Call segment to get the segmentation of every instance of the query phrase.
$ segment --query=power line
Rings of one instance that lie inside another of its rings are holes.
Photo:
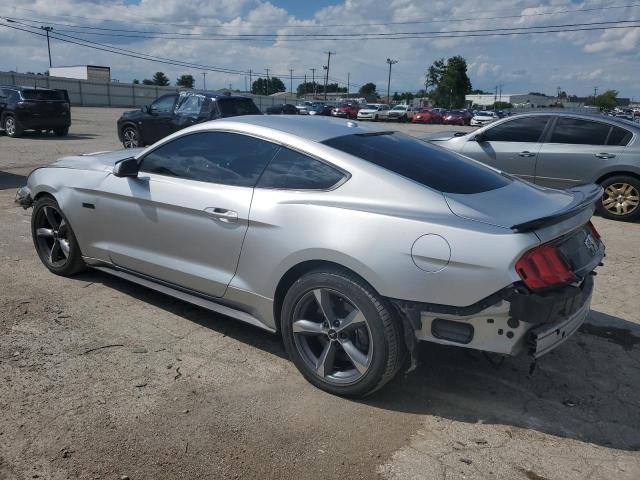
[[[375,23],[354,23],[309,25],[271,24],[245,22],[239,25],[215,25],[183,23],[155,22],[143,22],[137,17],[128,22],[139,25],[175,26],[180,28],[195,27],[216,29],[221,28],[243,28],[253,25],[257,27],[290,28],[317,28],[340,27],[362,27],[419,24],[446,23],[485,20],[493,20],[558,15],[568,13],[577,13],[632,8],[640,7],[640,3],[560,10],[548,12],[536,12],[513,15],[504,15],[489,17],[450,18],[438,19],[417,19],[402,21]],[[38,14],[43,17],[58,18],[75,18],[85,20],[116,23],[128,23],[124,20],[115,20],[107,18],[67,15],[53,15],[43,14],[36,10],[13,6],[9,8]],[[476,11],[467,11],[467,14],[506,11],[502,9],[488,10],[484,9]],[[531,5],[506,10],[521,10],[527,8],[536,8],[545,7],[545,5]],[[43,22],[53,24],[53,22]]]

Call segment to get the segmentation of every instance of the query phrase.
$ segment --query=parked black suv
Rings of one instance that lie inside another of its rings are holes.
[[[270,115],[276,114],[280,114],[295,115],[299,114],[298,110],[295,105],[287,104],[281,104],[275,105],[267,108],[266,113]]]
[[[32,87],[8,86],[0,86],[0,129],[4,130],[9,137],[20,137],[25,130],[52,131],[58,136],[64,136],[68,134],[71,122],[70,105],[66,91]]]
[[[176,131],[194,124],[214,119],[234,116],[262,114],[251,98],[238,96],[232,96],[213,92],[195,91],[184,91],[186,92],[168,94],[159,97],[149,106],[145,106],[138,110],[126,112],[118,119],[117,124],[118,135],[125,148],[134,148],[149,145]]]

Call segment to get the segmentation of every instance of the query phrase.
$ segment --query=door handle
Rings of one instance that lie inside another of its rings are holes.
[[[519,153],[519,156],[524,157],[532,157],[536,155],[537,154],[527,151],[523,151]]]
[[[615,154],[611,154],[603,152],[602,153],[598,153],[594,154],[597,158],[606,159],[608,159],[615,158]]]
[[[207,215],[211,218],[218,221],[226,223],[236,223],[238,220],[238,212],[221,208],[209,207],[204,210]]]

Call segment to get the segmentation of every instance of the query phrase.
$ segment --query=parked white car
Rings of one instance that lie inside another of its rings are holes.
[[[500,118],[495,112],[491,111],[480,111],[474,115],[470,122],[470,126],[483,126],[494,122]]]
[[[375,115],[384,104],[374,103],[376,104],[367,104],[362,108],[358,111],[357,118],[359,120],[373,120]]]

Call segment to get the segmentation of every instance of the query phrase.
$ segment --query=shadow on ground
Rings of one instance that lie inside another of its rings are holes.
[[[489,362],[480,352],[425,343],[419,346],[420,366],[408,375],[400,374],[382,390],[361,402],[375,408],[422,415],[433,415],[468,423],[487,423],[519,427],[623,450],[640,450],[640,374],[640,325],[598,312],[592,311],[589,319],[577,334],[560,347],[539,360],[534,375],[528,376],[531,359],[526,356],[506,359],[501,366]],[[205,327],[282,358],[287,357],[279,337],[242,323],[108,275],[90,271],[76,278],[84,281],[100,283]]]
[[[26,185],[27,177],[23,175],[19,175],[2,171],[0,171],[0,190],[4,190],[8,189],[17,188]]]

